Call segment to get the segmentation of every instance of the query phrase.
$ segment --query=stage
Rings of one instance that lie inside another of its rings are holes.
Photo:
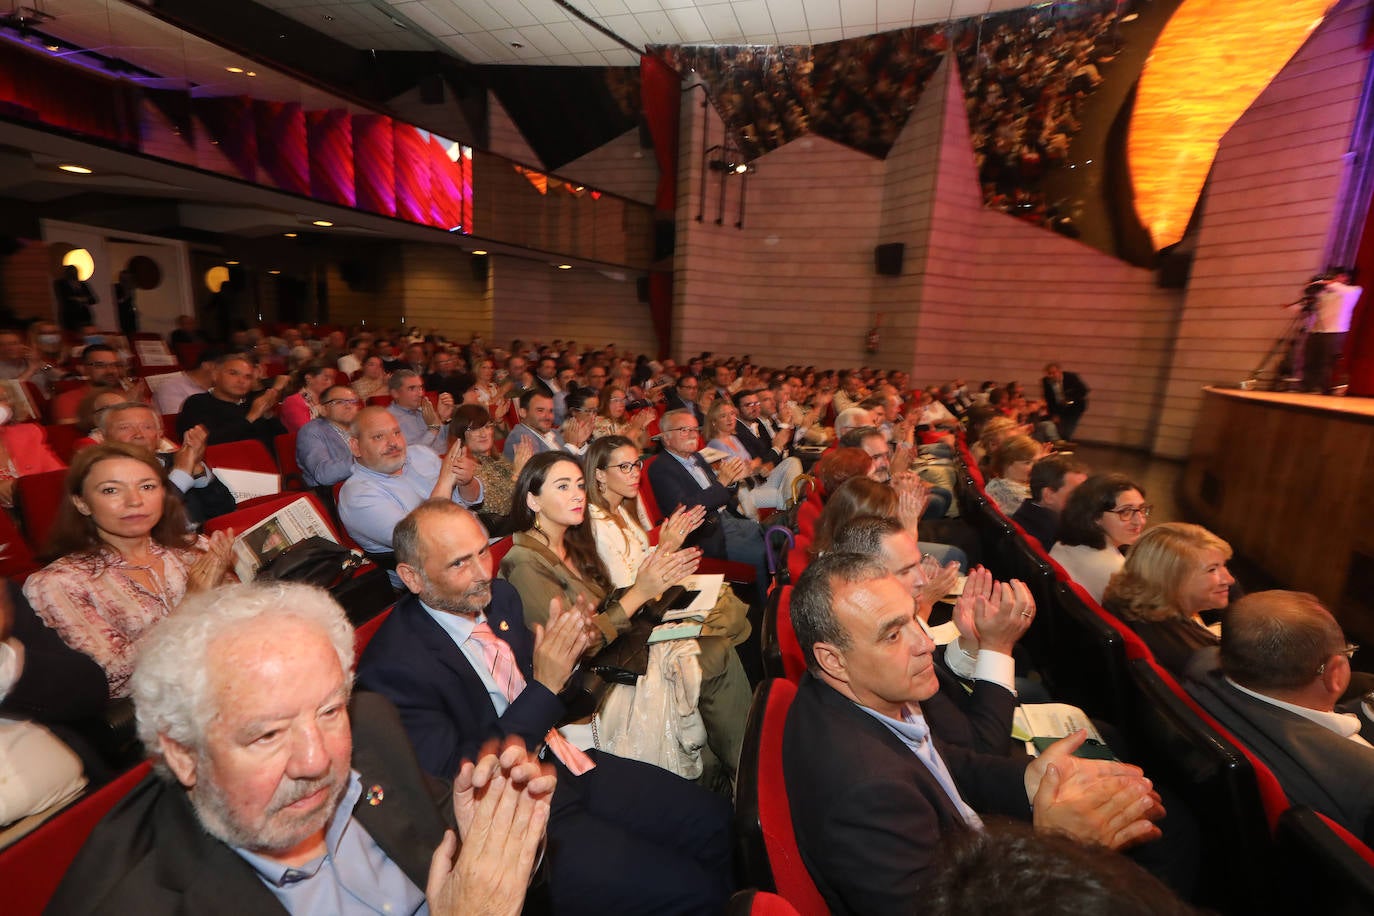
[[[1236,552],[1261,567],[1285,587],[1314,593],[1336,614],[1351,641],[1374,645],[1374,399],[1252,391],[1207,387],[1180,486],[1180,500],[1189,516],[1229,541]]]

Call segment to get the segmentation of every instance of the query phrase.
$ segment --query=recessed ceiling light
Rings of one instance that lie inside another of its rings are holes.
[[[473,255],[483,256],[488,254],[488,251],[483,249],[477,249],[472,252]]]
[[[251,77],[256,77],[257,73],[251,70],[246,72],[246,76]]]
[[[44,46],[47,50],[51,52],[56,52],[60,50],[60,46],[55,44],[48,44]]]
[[[92,169],[82,166],[74,164],[61,164],[58,169],[68,172],[78,174],[92,174]]]
[[[243,73],[244,72],[243,68],[238,67],[234,66],[229,66],[231,67],[226,67],[227,72],[237,74]]]
[[[332,227],[334,225],[332,221],[321,219],[317,219],[312,222],[312,225],[324,228]]]
[[[328,14],[322,14],[322,19],[327,22],[335,21],[335,16]]]
[[[557,265],[558,269],[563,270],[567,270],[572,269],[572,264],[561,264]]]
[[[298,233],[293,232],[287,232],[283,234],[285,238],[296,238]]]
[[[269,269],[268,273],[271,275],[280,275],[281,270],[277,269]]]
[[[236,266],[240,264],[240,260],[229,260],[225,263],[230,266]]]
[[[521,42],[511,42],[510,45],[513,49],[522,49],[524,46]]]

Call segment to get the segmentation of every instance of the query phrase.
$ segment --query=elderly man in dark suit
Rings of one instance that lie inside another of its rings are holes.
[[[783,730],[783,768],[797,841],[804,862],[832,911],[838,914],[908,914],[920,906],[917,892],[944,834],[982,828],[981,813],[996,813],[1033,820],[1037,829],[1052,829],[1117,849],[1159,835],[1150,819],[1162,813],[1149,783],[1134,766],[1072,757],[1085,736],[1081,732],[1055,743],[1034,761],[980,754],[944,741],[927,722],[926,709],[941,702],[932,656],[934,644],[917,617],[911,591],[875,560],[852,554],[830,554],[813,561],[798,583],[791,599],[791,619],[809,663]]]
[[[434,774],[445,774],[475,746],[493,737],[518,736],[531,746],[546,744],[560,777],[549,828],[549,888],[556,913],[715,913],[723,906],[730,886],[729,808],[722,799],[664,770],[597,751],[579,751],[554,728],[568,713],[559,695],[590,641],[585,607],[564,608],[555,600],[547,623],[533,634],[526,628],[519,594],[504,580],[493,580],[486,533],[471,511],[433,499],[420,505],[397,525],[393,538],[399,575],[412,594],[400,601],[364,651],[359,667],[359,684],[395,702],[423,767]]]
[[[1374,841],[1374,749],[1360,734],[1362,722],[1358,714],[1336,710],[1351,681],[1350,657],[1357,648],[1348,643],[1334,617],[1313,595],[1287,591],[1267,591],[1251,594],[1230,604],[1223,614],[1219,662],[1187,685],[1195,697],[1269,766],[1294,804],[1305,804],[1335,820],[1368,843]]]
[[[143,781],[96,828],[49,905],[49,913],[147,913],[254,914],[339,911],[344,902],[376,912],[414,913],[427,903],[431,912],[455,913],[492,893],[507,913],[519,908],[541,839],[555,777],[517,746],[462,767],[454,789],[421,773],[391,704],[372,694],[350,698],[353,633],[342,610],[322,589],[275,583],[231,587],[193,597],[145,636],[132,682],[141,737],[160,770]],[[472,841],[453,866],[455,843],[444,827],[455,822]],[[473,857],[488,860],[484,869],[463,869]],[[453,886],[460,868],[472,883]]]

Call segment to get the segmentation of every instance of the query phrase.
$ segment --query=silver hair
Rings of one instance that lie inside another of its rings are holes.
[[[161,422],[160,416],[152,406],[136,401],[126,401],[118,404],[111,405],[97,412],[99,428],[104,436],[109,436],[113,416],[124,411],[137,409],[148,411],[154,415]]]
[[[198,752],[202,749],[207,725],[218,712],[212,707],[210,676],[213,642],[233,630],[274,620],[295,620],[315,625],[327,636],[336,652],[347,684],[351,688],[355,650],[353,629],[340,606],[324,589],[297,583],[267,582],[233,585],[189,596],[177,609],[140,639],[130,686],[136,710],[138,734],[149,754],[156,757],[160,735]]]
[[[859,407],[850,407],[842,411],[837,415],[834,426],[837,437],[841,437],[848,431],[855,428],[872,425],[872,417],[871,412]]]

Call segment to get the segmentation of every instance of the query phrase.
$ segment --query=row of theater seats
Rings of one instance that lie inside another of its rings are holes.
[[[1201,881],[1196,901],[1224,913],[1374,913],[1374,851],[1333,821],[1309,808],[1291,805],[1270,769],[1195,703],[1131,630],[1099,606],[1041,548],[987,499],[974,461],[964,451],[960,498],[961,512],[979,531],[987,567],[1001,580],[1017,578],[1031,586],[1039,611],[1023,641],[1052,695],[1118,727],[1149,776],[1169,786],[1195,814],[1202,834]],[[801,861],[794,836],[781,765],[782,727],[806,662],[789,618],[790,585],[802,572],[820,500],[814,493],[799,513],[797,542],[788,557],[786,576],[771,591],[764,618],[763,649],[767,680],[758,687],[749,717],[736,794],[736,857],[741,883],[782,895],[803,916],[826,913],[824,902]]]

